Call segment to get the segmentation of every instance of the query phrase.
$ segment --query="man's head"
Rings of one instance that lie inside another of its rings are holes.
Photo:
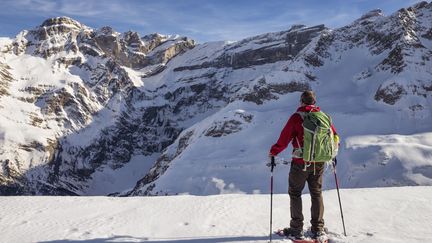
[[[304,91],[301,96],[300,102],[301,100],[302,105],[314,105],[316,102],[316,97],[314,92],[312,91]]]

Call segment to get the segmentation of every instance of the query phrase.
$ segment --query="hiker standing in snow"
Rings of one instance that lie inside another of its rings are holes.
[[[311,232],[314,239],[326,237],[324,230],[324,221],[323,217],[324,209],[322,194],[322,183],[325,164],[324,162],[332,160],[336,154],[339,139],[329,116],[320,111],[319,107],[315,105],[316,101],[316,97],[313,91],[306,91],[302,93],[300,100],[300,106],[295,113],[291,116],[283,129],[277,142],[271,148],[269,156],[276,156],[286,148],[291,141],[293,146],[292,161],[289,176],[290,211],[291,215],[290,227],[283,230],[283,234],[288,237],[294,239],[304,239],[303,226],[302,201],[301,197],[306,181],[308,185],[312,202],[311,207]],[[323,148],[322,143],[316,141],[330,142],[328,149]],[[319,132],[326,127],[326,132]],[[331,152],[325,152],[331,149]],[[328,139],[324,137],[328,135]]]

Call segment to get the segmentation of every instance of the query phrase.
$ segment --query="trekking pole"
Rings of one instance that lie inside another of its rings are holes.
[[[343,225],[344,235],[347,236],[345,227],[344,220],[343,212],[341,202],[339,190],[339,185],[336,173],[336,165],[337,161],[336,156],[333,163],[333,169],[335,180],[337,191],[339,203],[341,215],[342,223]]]
[[[271,156],[271,172],[270,189],[271,194],[270,203],[270,232],[269,236],[270,238],[270,242],[272,242],[272,215],[273,197],[273,170],[276,165],[275,162],[275,157],[273,156]]]

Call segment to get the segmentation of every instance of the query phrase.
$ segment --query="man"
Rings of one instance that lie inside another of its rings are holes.
[[[283,129],[277,142],[271,148],[269,156],[276,156],[286,148],[291,141],[294,148],[289,176],[289,185],[290,205],[291,219],[289,228],[285,228],[283,233],[290,238],[295,239],[303,239],[303,225],[302,202],[301,196],[306,182],[308,183],[312,204],[311,207],[311,231],[314,239],[326,237],[324,230],[324,221],[323,217],[324,209],[322,194],[322,182],[325,163],[305,162],[301,156],[303,145],[304,133],[302,113],[315,112],[319,112],[320,108],[315,105],[316,101],[316,97],[313,91],[306,91],[301,94],[300,106],[295,113],[291,116]],[[335,136],[335,140],[338,140],[334,126],[330,121],[332,131]]]

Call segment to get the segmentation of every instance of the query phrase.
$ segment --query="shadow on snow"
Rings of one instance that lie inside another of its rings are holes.
[[[176,243],[174,242],[183,243],[206,243],[229,242],[240,242],[261,241],[268,240],[268,237],[262,236],[228,236],[224,237],[192,238],[173,238],[149,239],[145,237],[118,236],[113,236],[106,238],[100,238],[81,240],[62,240],[42,241],[39,243],[109,243],[129,243],[134,242],[157,243]]]

